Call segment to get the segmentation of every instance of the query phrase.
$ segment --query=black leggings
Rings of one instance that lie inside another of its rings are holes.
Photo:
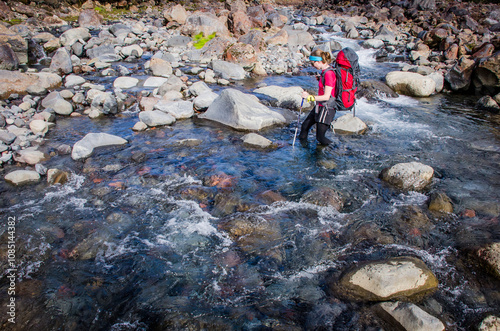
[[[319,143],[323,145],[328,145],[332,143],[331,139],[326,138],[325,135],[329,127],[329,125],[322,123],[316,122],[315,117],[315,110],[313,109],[309,114],[302,124],[301,129],[299,136],[299,139],[303,140],[307,139],[308,133],[312,126],[316,123],[316,138]]]

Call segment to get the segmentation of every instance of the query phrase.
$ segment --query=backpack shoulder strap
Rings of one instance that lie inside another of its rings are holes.
[[[321,74],[321,79],[323,87],[325,87],[325,77],[327,72],[329,71],[333,71],[335,74],[335,69],[330,66],[328,68],[324,70]]]

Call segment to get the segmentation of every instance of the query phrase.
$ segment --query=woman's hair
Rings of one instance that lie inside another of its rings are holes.
[[[332,57],[330,53],[328,52],[323,51],[320,49],[315,49],[311,54],[311,56],[317,56],[322,58],[322,62],[328,64],[330,64],[332,61]]]

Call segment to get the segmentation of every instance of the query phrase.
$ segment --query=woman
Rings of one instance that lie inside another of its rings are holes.
[[[332,107],[326,107],[328,101],[331,97],[335,97],[335,93],[334,89],[336,81],[335,73],[330,67],[330,63],[332,62],[332,58],[329,52],[325,52],[316,48],[309,58],[314,68],[321,70],[321,77],[325,77],[319,79],[319,90],[317,96],[311,95],[308,92],[304,91],[301,96],[309,102],[317,101],[317,104],[309,114],[302,124],[299,139],[303,140],[307,139],[308,133],[311,127],[316,123],[316,138],[321,145],[328,145],[333,142],[324,136],[335,116],[336,110]]]

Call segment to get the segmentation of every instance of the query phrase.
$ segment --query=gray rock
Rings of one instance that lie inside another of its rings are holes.
[[[361,134],[365,132],[369,127],[358,117],[354,117],[352,113],[347,114],[342,116],[336,119],[332,124],[333,130],[334,128],[335,133],[346,134]]]
[[[211,62],[212,68],[215,73],[225,79],[240,80],[244,79],[247,75],[247,74],[243,67],[237,64],[225,61],[219,60],[215,60]]]
[[[171,115],[162,111],[158,110],[154,110],[150,111],[143,111],[139,113],[139,117],[140,121],[144,123],[150,127],[158,126],[169,125],[175,122],[175,118]]]
[[[70,88],[68,87],[73,87],[78,85],[82,85],[86,81],[83,77],[76,75],[72,74],[65,77],[65,87]]]
[[[242,137],[243,142],[246,144],[258,147],[265,148],[266,148],[272,145],[272,141],[258,134],[254,133],[248,133]]]
[[[72,152],[71,156],[73,160],[78,160],[90,156],[95,148],[99,147],[115,145],[122,145],[127,143],[127,140],[117,136],[105,133],[89,133],[82,139],[73,145]]]
[[[297,86],[289,87],[271,86],[262,87],[254,90],[254,93],[262,94],[268,96],[272,98],[271,104],[276,107],[285,108],[296,110],[300,108],[302,101],[301,94],[304,90],[300,87]],[[303,106],[307,108],[311,105],[307,102],[305,100]]]
[[[132,88],[138,85],[139,81],[137,78],[123,76],[115,79],[113,83],[113,87],[116,88],[127,89]]]
[[[193,101],[194,108],[197,110],[203,110],[208,108],[218,96],[219,95],[211,91],[207,91],[198,95]]]
[[[147,78],[145,82],[143,84],[144,87],[158,87],[162,85],[167,82],[167,78],[163,77],[157,77],[153,76],[148,78]]]
[[[385,302],[381,303],[376,306],[378,312],[390,325],[396,325],[401,329],[411,331],[444,331],[446,326],[437,318],[431,315],[419,307],[412,303],[395,301],[397,302]]]
[[[79,28],[75,28],[65,31],[60,37],[60,42],[62,46],[71,46],[75,43],[79,41],[81,41],[85,42],[91,38],[91,36],[88,29],[86,28],[81,27]]]
[[[10,145],[15,141],[17,137],[14,133],[8,132],[9,131],[0,130],[0,141],[8,145]]]
[[[63,99],[57,99],[51,104],[50,108],[52,108],[56,114],[63,115],[70,115],[73,111],[73,107],[71,103]]]
[[[201,81],[198,81],[194,83],[189,87],[189,93],[194,96],[198,96],[206,92],[212,92],[212,90],[205,82]]]
[[[3,70],[17,70],[19,66],[19,60],[16,54],[12,49],[9,44],[0,44],[0,69]]]
[[[237,90],[228,88],[224,90],[208,109],[205,113],[200,115],[199,118],[206,119],[218,122],[236,129],[251,130],[259,130],[265,127],[277,124],[284,124],[286,121],[282,115],[272,110],[261,104],[255,96],[243,93]]]
[[[64,47],[60,47],[53,56],[52,59],[50,66],[51,70],[57,73],[61,73],[66,74],[71,73],[73,70],[73,66],[70,53]]]
[[[176,119],[180,119],[191,118],[194,114],[193,103],[189,101],[168,101],[162,100],[155,104],[153,108],[172,115]]]
[[[162,96],[166,94],[167,92],[172,91],[180,92],[184,84],[182,80],[178,77],[174,75],[170,75],[172,76],[168,77],[167,81],[160,86],[158,90],[158,94]]]
[[[91,109],[95,109],[104,114],[114,114],[118,113],[118,104],[117,100],[113,94],[109,92],[101,92],[94,97],[91,104]]]

